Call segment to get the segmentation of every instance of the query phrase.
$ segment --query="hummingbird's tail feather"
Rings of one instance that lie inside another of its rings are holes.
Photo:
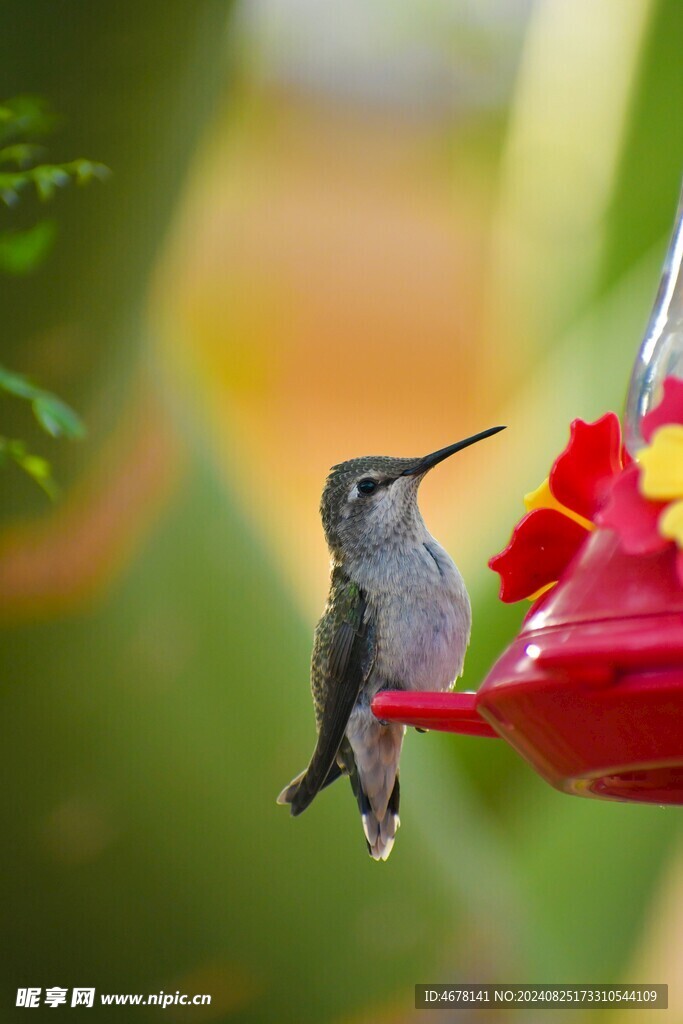
[[[306,777],[308,769],[305,769],[296,776],[281,792],[278,796],[276,802],[279,804],[290,804],[293,808],[299,804],[301,798],[299,794],[300,789]],[[315,793],[321,791],[339,778],[342,774],[342,770],[335,761],[330,768],[324,782]],[[309,805],[309,801],[300,809],[303,810]],[[293,815],[301,812],[292,810]]]
[[[352,753],[353,766],[348,765],[348,754],[345,758],[354,791],[357,798],[370,855],[376,860],[386,860],[390,854],[400,822],[399,815],[400,788],[398,777],[398,767],[405,728],[397,723],[384,725],[378,721],[368,707],[354,711],[347,730],[348,740]]]
[[[399,811],[400,795],[400,787],[398,773],[395,778],[393,789],[383,818],[379,821],[372,808],[366,793],[359,788],[358,799],[368,850],[374,860],[387,860],[394,844],[396,833],[400,825]]]

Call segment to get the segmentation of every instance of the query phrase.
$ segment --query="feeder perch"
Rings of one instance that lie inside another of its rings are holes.
[[[656,302],[633,371],[626,407],[623,447],[618,418],[611,412],[592,425],[574,421],[569,445],[557,459],[545,484],[526,499],[529,511],[514,530],[510,545],[490,562],[501,575],[501,599],[516,600],[528,596],[535,600],[518,636],[496,662],[477,693],[430,693],[380,692],[372,703],[377,717],[423,728],[506,740],[549,783],[567,793],[598,798],[683,805],[683,315],[683,204],[681,200]]]

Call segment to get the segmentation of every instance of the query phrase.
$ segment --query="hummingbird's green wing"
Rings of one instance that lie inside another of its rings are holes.
[[[328,606],[316,630],[312,662],[312,686],[318,725],[318,741],[308,769],[295,787],[291,786],[282,796],[291,806],[292,815],[297,815],[306,809],[331,775],[336,778],[336,758],[349,718],[372,664],[374,641],[374,629],[369,619],[366,599],[362,590],[338,567],[333,574]]]

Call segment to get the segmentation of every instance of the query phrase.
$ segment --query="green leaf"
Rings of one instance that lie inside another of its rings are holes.
[[[50,464],[42,457],[28,452],[23,441],[0,437],[0,466],[5,465],[10,458],[30,477],[31,477],[52,500],[58,496],[58,487],[52,475]]]
[[[30,143],[19,143],[0,149],[0,164],[15,164],[20,168],[24,168],[41,157],[44,152],[44,147]]]
[[[103,180],[110,176],[111,172],[107,166],[101,163],[81,158],[62,165],[66,171],[75,175],[78,185],[86,184],[94,179]]]
[[[56,236],[56,223],[51,220],[45,220],[24,231],[8,231],[0,234],[0,269],[17,276],[29,273],[37,268],[44,260],[53,246]]]
[[[38,456],[26,454],[22,460],[18,462],[21,467],[45,492],[49,497],[53,499],[57,496],[58,490],[56,483],[52,477],[50,465],[44,458]]]
[[[34,413],[38,421],[45,430],[54,437],[64,436],[73,439],[79,439],[85,436],[86,431],[83,423],[79,416],[63,401],[50,393],[44,392],[38,398],[34,400],[32,405]]]
[[[45,100],[40,97],[32,96],[19,96],[3,101],[0,111],[0,125],[2,129],[0,136],[5,139],[12,138],[26,138],[30,136],[43,135],[52,132],[58,123],[58,119],[50,110]]]
[[[0,365],[0,389],[17,397],[26,399],[33,400],[39,397],[43,394],[42,390],[29,381],[24,375],[10,371]]]
[[[19,398],[31,401],[34,414],[40,425],[53,437],[63,436],[73,439],[79,439],[85,436],[86,430],[82,421],[75,411],[62,400],[55,395],[34,385],[28,378],[23,375],[9,371],[0,365],[0,389]]]
[[[47,461],[40,457],[28,455],[21,460],[16,460],[21,469],[38,484],[48,497],[54,500],[58,495],[59,489],[51,473],[51,469]]]
[[[68,183],[70,179],[69,172],[59,165],[40,165],[27,172],[34,182],[39,198],[44,201],[50,200],[58,187],[62,187]]]
[[[19,170],[0,172],[0,200],[10,207],[19,202],[21,189],[30,183],[34,185],[39,198],[43,201],[51,200],[58,188],[65,186],[73,179],[80,185],[88,183],[95,178],[103,180],[111,173],[105,165],[88,159],[80,158],[68,162],[56,164],[47,163],[35,164],[44,151],[31,137],[51,131],[57,121],[43,100],[37,97],[26,96],[9,99],[0,105],[0,166],[15,165]]]
[[[19,191],[29,183],[30,179],[25,172],[0,172],[0,199],[9,207],[15,206],[19,199]]]
[[[0,197],[9,207],[17,203],[20,190],[33,183],[40,199],[46,201],[53,197],[57,188],[66,186],[73,177],[79,185],[86,184],[94,179],[103,180],[111,174],[110,170],[105,165],[91,161],[81,159],[62,164],[43,164],[17,171],[7,172],[0,172]],[[17,148],[9,146],[10,150]]]

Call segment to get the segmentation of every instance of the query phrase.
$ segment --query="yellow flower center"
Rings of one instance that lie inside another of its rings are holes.
[[[524,496],[524,502],[527,512],[540,508],[548,508],[556,510],[578,523],[589,531],[595,528],[593,523],[565,506],[557,500],[551,492],[548,477],[533,491]],[[554,581],[545,585],[526,598],[531,602],[536,600],[543,594],[555,586],[557,581]]]
[[[548,508],[556,510],[573,520],[591,532],[596,527],[593,523],[579,514],[570,509],[558,501],[551,492],[548,477],[543,482],[537,489],[529,493],[524,496],[524,503],[528,512],[538,508]]]
[[[637,458],[641,466],[640,487],[641,493],[650,500],[667,501],[683,498],[683,425],[671,424],[660,427],[655,433],[651,445],[638,451]]]
[[[668,539],[675,541],[680,548],[683,548],[683,501],[677,501],[672,503],[664,509],[659,518],[658,523],[658,529],[662,536]]]

